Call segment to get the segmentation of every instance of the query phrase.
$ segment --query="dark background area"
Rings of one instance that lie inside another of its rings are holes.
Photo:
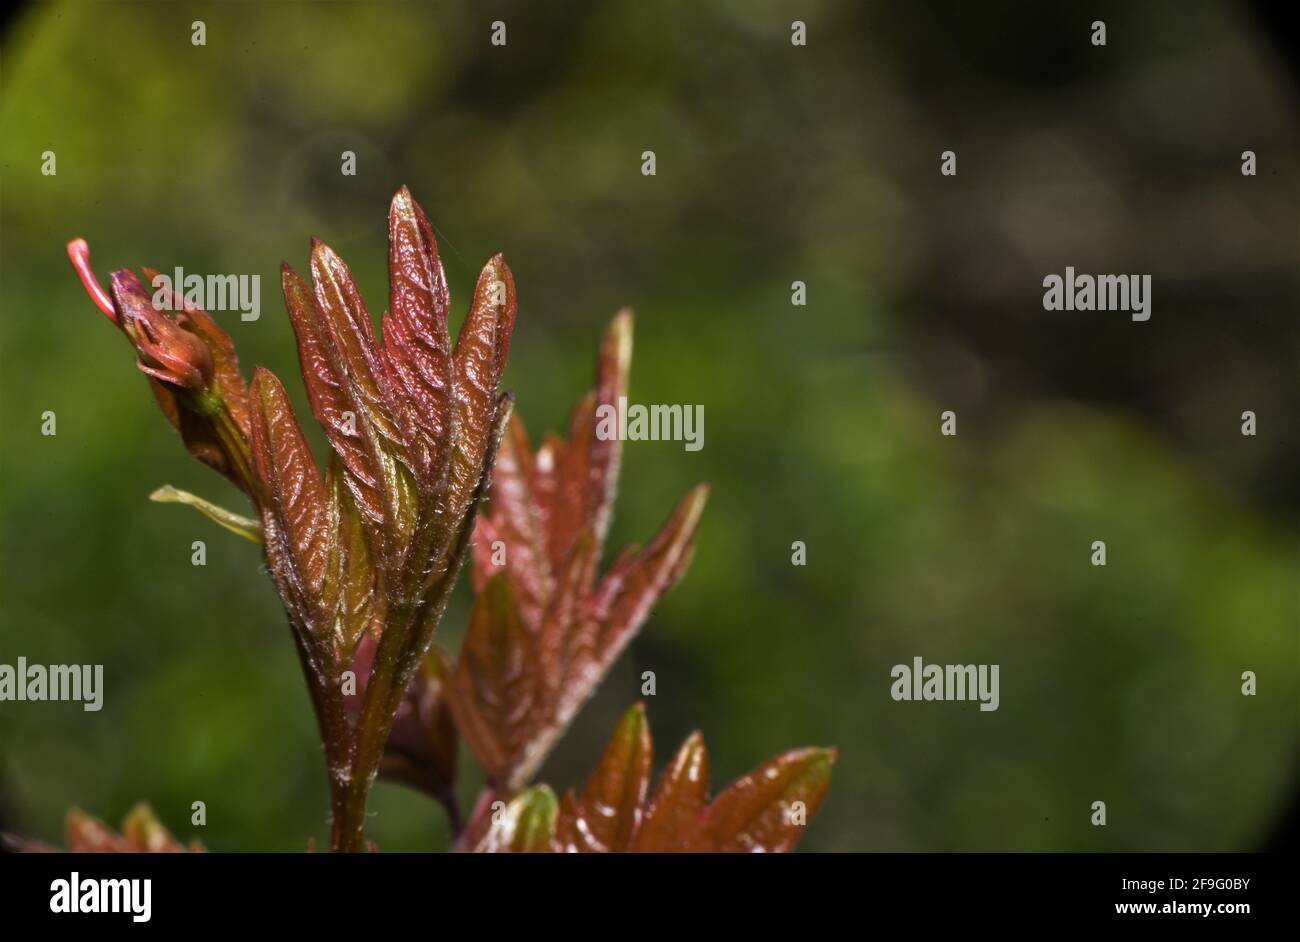
[[[245,365],[274,368],[307,414],[276,271],[282,259],[304,271],[313,234],[347,259],[373,311],[385,296],[385,212],[391,192],[406,182],[436,225],[458,319],[483,260],[504,250],[522,299],[507,381],[533,436],[558,428],[590,381],[597,338],[619,306],[637,310],[631,399],[704,405],[705,449],[629,442],[610,549],[647,538],[691,483],[713,486],[692,571],[662,603],[540,774],[557,789],[580,783],[649,669],[659,689],[648,705],[660,765],[694,727],[709,743],[716,788],[782,749],[813,743],[841,747],[830,796],[802,845],[809,850],[1249,850],[1294,839],[1297,749],[1298,505],[1296,43],[1276,4],[871,4],[714,1],[645,4],[291,3],[34,3],[10,15],[0,56],[0,421],[0,663],[104,663],[106,708],[90,715],[74,704],[0,704],[0,826],[55,841],[68,804],[116,822],[137,799],[212,849],[294,850],[325,831],[325,788],[315,730],[280,607],[253,547],[182,508],[148,504],[147,493],[166,482],[238,508],[235,491],[189,459],[157,411],[123,341],[89,304],[65,260],[64,243],[84,235],[100,277],[121,266],[262,275],[262,319],[223,315]],[[888,669],[917,655],[938,663],[1000,663],[1002,708],[891,701]],[[1065,270],[1152,275],[1153,316],[1042,310],[1042,278]],[[371,833],[383,849],[439,849],[447,842],[439,808],[394,785],[378,787]],[[454,650],[469,600],[463,586],[440,636]],[[190,802],[208,803],[208,827],[188,828]],[[957,412],[959,435],[939,437],[941,411]],[[1092,801],[1107,801],[1108,827],[1089,826]],[[958,176],[940,176],[939,153],[957,151]],[[1240,696],[1241,671],[1258,673],[1259,695]],[[807,22],[809,46],[790,46],[793,19]],[[808,306],[790,306],[791,281],[808,283]],[[190,566],[193,539],[207,541],[208,566]],[[807,542],[808,566],[790,566],[791,541]],[[507,47],[489,45],[494,19],[507,21]],[[1108,567],[1089,565],[1095,539],[1107,541]],[[40,436],[42,411],[57,412],[58,436]],[[1239,434],[1244,409],[1258,413],[1258,436]],[[357,153],[357,176],[339,174],[341,151]],[[640,175],[643,150],[656,150],[657,176]],[[58,176],[40,175],[44,150],[57,152]],[[1245,149],[1258,154],[1258,176],[1239,173]],[[206,21],[207,46],[190,45],[193,20]],[[1089,42],[1094,19],[1107,22],[1107,46]]]

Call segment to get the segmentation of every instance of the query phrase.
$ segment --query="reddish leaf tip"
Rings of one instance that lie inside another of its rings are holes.
[[[399,208],[404,211],[409,212],[413,212],[415,207],[415,202],[412,194],[406,185],[402,185],[394,194],[390,202],[390,208],[395,209]]]
[[[331,262],[339,258],[332,248],[326,243],[318,238],[313,237],[312,242],[311,262],[314,270],[317,265],[323,262]]]
[[[254,370],[249,386],[250,397],[264,407],[272,402],[271,397],[277,394],[287,397],[287,393],[277,375],[265,367],[257,366]]]

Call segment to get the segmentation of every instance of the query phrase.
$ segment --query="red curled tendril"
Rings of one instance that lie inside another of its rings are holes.
[[[118,320],[111,300],[97,280],[90,266],[88,245],[84,239],[78,238],[68,243],[67,252],[70,260],[80,279],[85,290],[97,307],[116,325]]]

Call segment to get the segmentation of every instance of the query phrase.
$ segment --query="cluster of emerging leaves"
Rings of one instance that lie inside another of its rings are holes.
[[[74,242],[69,251],[92,295],[132,342],[162,409],[194,455],[244,490],[259,516],[249,521],[183,494],[179,497],[265,545],[265,556],[288,615],[322,734],[331,783],[334,849],[361,850],[366,802],[397,708],[426,655],[470,541],[475,508],[485,489],[510,402],[496,393],[516,313],[513,278],[499,255],[485,266],[454,351],[448,333],[448,291],[429,224],[405,187],[393,198],[390,213],[390,306],[382,321],[382,344],[347,267],[324,243],[313,242],[310,286],[286,264],[281,277],[312,412],[324,430],[332,450],[323,476],[307,445],[279,379],[260,367],[246,388],[229,337],[205,314],[178,294],[172,300],[173,316],[155,307],[149,294],[130,271],[113,273],[111,302],[98,287],[88,269],[84,242]],[[350,673],[360,638],[368,632],[376,639],[364,697],[355,711],[346,704]]]
[[[141,803],[134,807],[125,818],[119,834],[97,819],[75,808],[69,810],[65,817],[65,833],[66,851],[76,853],[153,853],[202,852],[206,849],[196,839],[188,845],[181,844],[158,820],[148,805]],[[28,839],[4,835],[7,843],[19,852],[53,852],[55,848]]]
[[[652,742],[643,707],[639,704],[626,712],[580,795],[570,790],[560,802],[546,785],[527,788],[510,803],[477,841],[476,848],[484,851],[545,852],[782,852],[792,849],[826,793],[835,750],[810,748],[787,752],[735,781],[710,802],[708,798],[708,757],[700,733],[690,735],[661,774],[653,794],[647,800],[652,760]]]
[[[230,339],[205,312],[175,294],[166,314],[128,270],[113,273],[111,299],[96,283],[81,239],[68,251],[92,299],[131,341],[162,410],[193,455],[241,487],[258,515],[249,519],[167,486],[152,496],[192,505],[223,526],[261,544],[288,616],[322,735],[331,788],[333,850],[363,850],[365,809],[372,779],[380,773],[425,791],[445,803],[462,849],[591,850],[785,850],[792,846],[825,791],[833,752],[807,749],[780,756],[706,803],[707,767],[699,735],[687,741],[646,805],[651,748],[642,710],[630,711],[584,792],[557,804],[549,789],[524,786],[663,593],[678,581],[687,566],[708,490],[701,485],[685,495],[659,534],[644,549],[627,548],[599,572],[619,471],[620,435],[598,434],[597,411],[626,393],[631,347],[631,314],[615,317],[600,348],[597,386],[577,404],[566,441],[551,435],[533,452],[522,424],[498,390],[517,306],[513,278],[499,254],[486,264],[455,348],[449,343],[447,286],[430,226],[405,187],[392,200],[389,218],[390,297],[380,337],[344,263],[324,243],[313,242],[310,285],[286,265],[281,278],[311,409],[331,445],[323,474],[307,445],[279,379],[260,367],[245,387]],[[476,597],[462,650],[455,661],[433,643],[434,632],[471,543]],[[468,822],[462,822],[455,798],[459,739],[486,771],[488,781]],[[490,492],[489,511],[475,520],[477,503]]]

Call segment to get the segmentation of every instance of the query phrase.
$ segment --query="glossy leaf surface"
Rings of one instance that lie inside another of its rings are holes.
[[[732,783],[711,801],[707,801],[709,765],[701,734],[693,732],[663,771],[648,802],[645,796],[650,775],[652,744],[642,705],[636,705],[625,714],[581,794],[565,793],[556,819],[554,849],[567,852],[787,852],[794,848],[825,796],[836,754],[834,749],[801,749],[783,753]]]
[[[601,578],[598,563],[612,512],[621,450],[619,435],[610,435],[608,416],[626,392],[631,350],[631,314],[623,311],[613,320],[600,346],[596,388],[582,399],[571,416],[569,441],[549,436],[533,454],[522,421],[514,417],[501,443],[488,510],[477,522],[474,545],[474,581],[478,596],[452,686],[452,707],[467,743],[494,782],[511,792],[527,782],[572,718],[647,617],[654,602],[680,578],[688,562],[708,489],[701,485],[686,494],[661,531],[645,549],[627,548]]]

